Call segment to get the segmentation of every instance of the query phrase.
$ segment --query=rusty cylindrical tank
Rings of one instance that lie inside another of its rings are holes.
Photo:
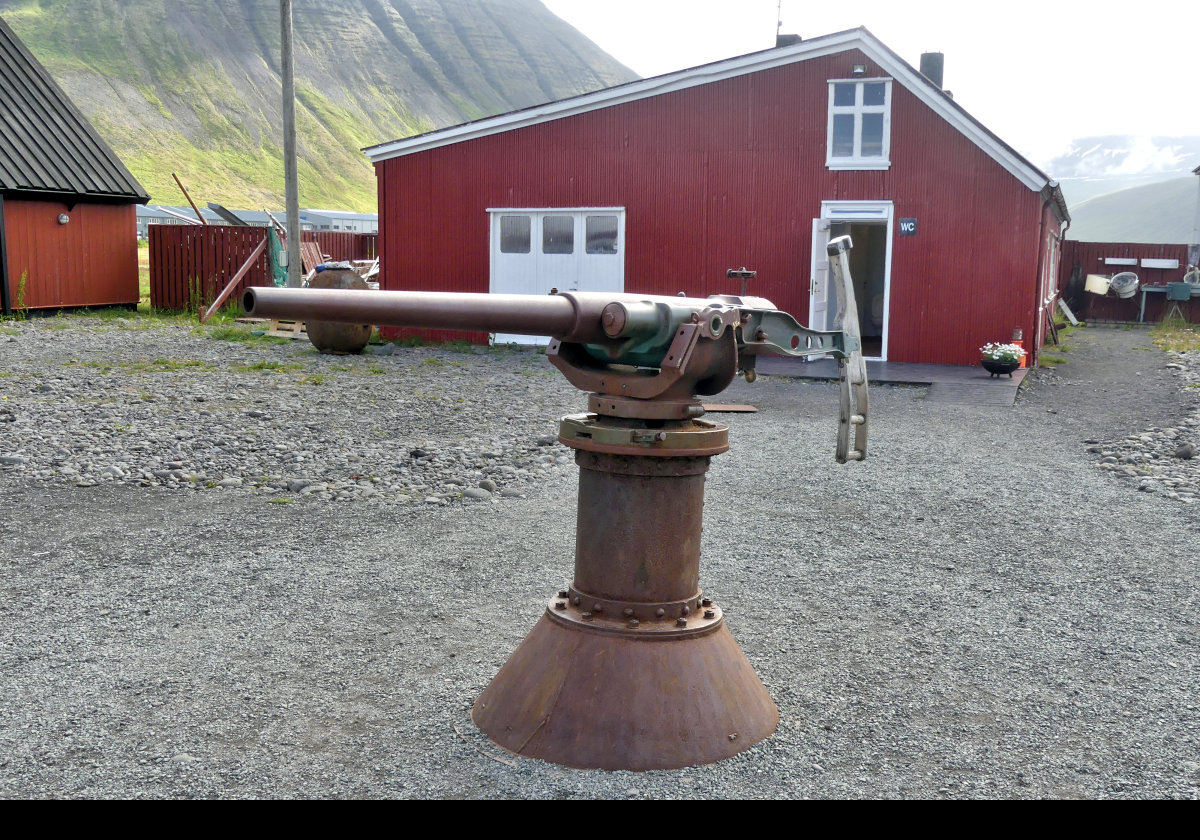
[[[735,755],[775,732],[779,711],[724,623],[722,611],[698,588],[704,483],[711,456],[727,449],[727,427],[706,421],[666,423],[653,431],[593,415],[574,415],[563,420],[560,441],[575,448],[580,473],[574,581],[552,599],[540,621],[474,704],[472,719],[494,742],[515,753],[579,768],[643,770],[676,768],[713,762]],[[663,435],[673,455],[629,455],[627,449],[645,434]]]
[[[375,328],[369,324],[357,324],[329,321],[308,320],[305,325],[306,331],[313,346],[322,353],[343,354],[359,354],[367,345]],[[369,290],[369,286],[356,272],[346,269],[336,269],[316,273],[309,285],[310,289]]]

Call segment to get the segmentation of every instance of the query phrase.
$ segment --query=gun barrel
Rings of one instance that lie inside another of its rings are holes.
[[[390,326],[545,336],[583,342],[604,340],[601,322],[602,299],[570,295],[531,295],[283,288],[255,287],[245,291],[242,308],[249,316]]]

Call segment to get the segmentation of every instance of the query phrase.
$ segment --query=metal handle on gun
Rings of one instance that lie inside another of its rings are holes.
[[[869,408],[867,372],[861,349],[861,330],[848,257],[852,242],[850,236],[842,236],[830,241],[827,248],[838,306],[837,318],[847,339],[847,348],[852,348],[847,358],[839,358],[840,390],[839,423],[835,457],[839,464],[851,460],[862,460],[866,457]],[[850,426],[854,426],[854,445],[850,448]]]

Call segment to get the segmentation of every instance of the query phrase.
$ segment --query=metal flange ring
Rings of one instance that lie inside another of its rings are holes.
[[[556,597],[549,602],[546,613],[550,619],[566,627],[585,631],[645,640],[663,640],[702,636],[716,631],[723,623],[723,614],[719,607],[713,605],[697,613],[672,619],[644,621],[639,619],[593,612],[573,604],[571,599]]]
[[[573,448],[610,454],[658,457],[689,457],[717,455],[729,450],[728,427],[722,424],[700,419],[693,420],[685,427],[655,429],[643,427],[606,424],[598,415],[589,413],[564,416],[560,422],[559,441]]]

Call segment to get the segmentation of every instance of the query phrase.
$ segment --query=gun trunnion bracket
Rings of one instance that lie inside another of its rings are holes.
[[[711,457],[728,450],[728,426],[705,419],[700,397],[721,393],[741,370],[753,382],[758,355],[812,356],[826,353],[838,359],[843,381],[838,461],[865,457],[867,388],[847,263],[833,267],[843,287],[844,325],[841,331],[811,331],[764,299],[742,295],[695,298],[568,292],[543,296],[448,293],[252,288],[243,304],[248,314],[309,320],[551,336],[546,358],[575,386],[588,393],[588,412],[562,418],[558,440],[574,449],[579,478],[574,577],[552,597],[536,625],[475,702],[471,718],[495,743],[517,754],[580,768],[647,770],[705,764],[733,756],[774,733],[779,710],[727,628],[721,608],[698,586],[704,486]],[[848,446],[850,426],[856,427],[854,450]]]

